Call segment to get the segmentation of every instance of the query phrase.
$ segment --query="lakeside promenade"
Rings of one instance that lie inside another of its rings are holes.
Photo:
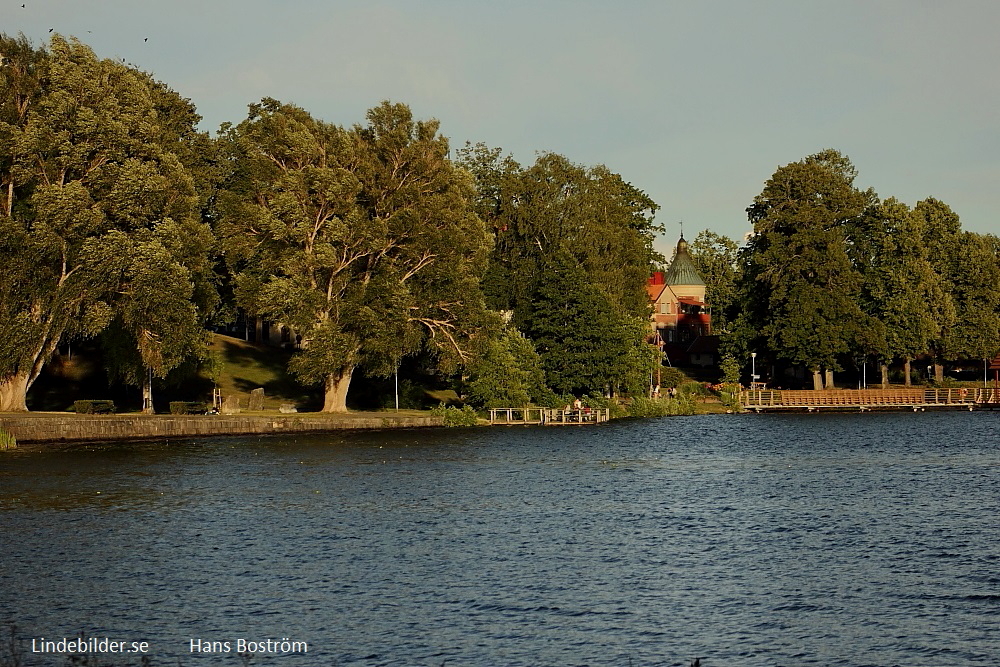
[[[14,436],[19,444],[90,442],[168,438],[334,432],[344,430],[390,429],[443,426],[443,419],[423,412],[409,410],[400,412],[375,412],[323,413],[228,415],[152,415],[130,414],[102,415],[78,415],[70,413],[0,413],[0,429]]]

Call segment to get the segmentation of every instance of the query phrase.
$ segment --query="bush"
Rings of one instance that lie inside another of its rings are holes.
[[[608,417],[612,419],[628,416],[628,412],[625,408],[617,399],[603,397],[605,396],[594,396],[585,395],[580,399],[585,407],[596,408],[605,408],[609,410]]]
[[[196,414],[204,414],[208,412],[208,407],[207,403],[200,401],[192,402],[176,401],[169,403],[169,410],[171,414],[179,415]]]
[[[691,415],[696,414],[695,402],[691,397],[682,395],[677,398],[664,397],[658,398],[634,397],[628,405],[628,415],[634,417],[663,417],[668,416]]]
[[[740,394],[740,386],[735,383],[730,384],[723,384],[719,391],[720,402],[728,411],[736,413],[743,411],[739,400]]]
[[[678,389],[678,393],[683,396],[702,397],[708,396],[710,392],[703,384],[695,381],[689,381],[682,384]]]
[[[114,402],[110,400],[78,400],[74,402],[74,409],[77,414],[112,414],[116,412],[116,408]]]
[[[478,423],[478,415],[474,409],[469,405],[465,405],[460,409],[454,406],[448,406],[443,403],[430,410],[433,416],[442,417],[445,427],[476,426]]]
[[[15,449],[17,446],[16,438],[11,434],[1,429],[0,430],[0,451]]]
[[[660,381],[661,387],[678,387],[693,380],[677,367],[665,367],[660,370]]]

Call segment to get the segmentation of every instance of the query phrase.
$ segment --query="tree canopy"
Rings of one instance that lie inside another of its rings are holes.
[[[368,112],[368,124],[347,129],[317,120],[300,108],[268,99],[252,106],[248,119],[225,133],[233,172],[220,195],[220,224],[227,260],[236,277],[238,302],[248,311],[291,326],[303,336],[303,346],[290,367],[303,381],[325,383],[325,411],[346,411],[346,395],[354,369],[361,364],[377,373],[390,374],[400,359],[426,346],[433,350],[444,367],[453,369],[467,359],[474,341],[489,320],[478,285],[491,246],[483,224],[471,209],[472,180],[447,159],[448,141],[438,134],[437,121],[415,121],[406,105],[384,103]]]
[[[177,129],[197,119],[168,118],[156,104],[172,94],[144,74],[119,63],[98,59],[90,49],[76,40],[53,36],[48,49],[33,49],[23,40],[1,39],[6,64],[0,69],[4,91],[0,113],[0,181],[6,189],[6,205],[0,219],[0,262],[7,268],[0,278],[0,325],[10,334],[0,351],[0,410],[26,410],[25,395],[62,338],[78,335],[94,335],[116,318],[138,340],[143,363],[161,375],[177,362],[175,324],[200,333],[194,284],[208,263],[200,257],[211,236],[200,219],[194,181],[174,149],[181,143]],[[179,305],[169,308],[173,322],[161,328],[137,302],[173,298],[178,288]],[[212,285],[204,283],[199,287],[202,304],[211,303]]]

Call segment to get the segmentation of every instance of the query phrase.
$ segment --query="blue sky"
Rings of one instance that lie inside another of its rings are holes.
[[[932,195],[950,204],[970,231],[1000,233],[1000,39],[1000,2],[967,0],[771,1],[761,0],[460,2],[456,0],[264,1],[2,0],[0,30],[45,43],[50,30],[86,41],[101,57],[122,58],[154,75],[197,104],[206,130],[245,117],[246,105],[267,96],[300,105],[318,117],[344,126],[363,121],[366,110],[384,99],[410,104],[419,118],[436,117],[456,147],[468,140],[501,147],[525,164],[539,151],[554,151],[585,165],[603,163],[652,197],[662,207],[657,218],[668,227],[660,249],[672,246],[682,219],[687,238],[706,228],[738,239],[750,229],[744,211],[777,167],[831,146],[850,156],[859,171],[858,184],[910,204]]]

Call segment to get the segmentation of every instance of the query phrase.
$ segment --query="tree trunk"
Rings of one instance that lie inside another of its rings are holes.
[[[152,394],[152,379],[151,374],[147,369],[143,383],[142,391],[143,403],[142,413],[146,414],[154,414]]]
[[[944,365],[935,361],[934,366],[934,373],[935,383],[941,385],[944,381]]]
[[[325,384],[325,393],[324,404],[322,412],[341,413],[347,412],[346,399],[354,368],[355,367],[349,367],[341,373],[328,375]]]
[[[822,377],[821,373],[819,369],[812,369],[813,381],[813,389],[818,391],[823,389],[823,384]]]
[[[889,368],[887,364],[883,363],[880,364],[881,376],[881,389],[889,389]]]
[[[24,412],[28,411],[26,404],[26,395],[31,383],[29,377],[29,373],[19,373],[0,382],[0,412]]]
[[[834,385],[833,372],[831,369],[827,369],[825,373],[826,376],[825,381],[825,389],[834,389],[835,387]]]
[[[905,358],[904,361],[904,384],[907,388],[912,386],[911,375],[911,362],[909,358]]]

